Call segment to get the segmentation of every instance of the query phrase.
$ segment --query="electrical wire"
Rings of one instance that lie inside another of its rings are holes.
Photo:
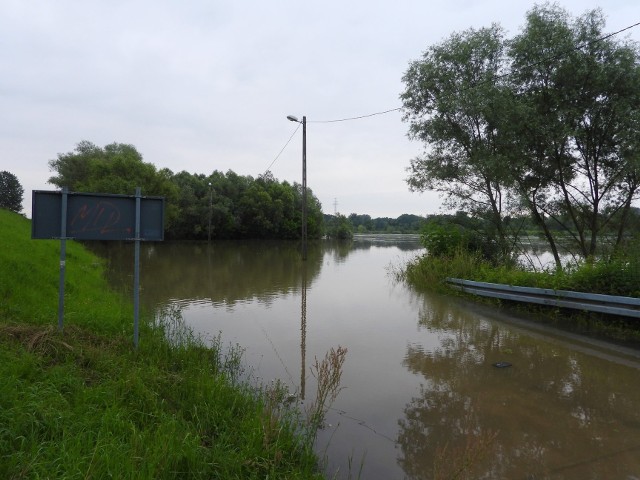
[[[537,66],[543,63],[561,58],[571,52],[579,50],[605,40],[619,34],[636,27],[640,26],[640,22],[630,25],[615,32],[606,35],[602,37],[580,45],[546,58],[542,60],[525,66],[519,69],[520,71]],[[362,119],[402,110],[405,107],[398,107],[392,109],[359,116],[330,120],[307,120],[307,123],[335,123]],[[497,79],[503,79],[515,74],[518,72],[509,72],[485,81],[476,83],[458,91],[461,92],[495,81]]]
[[[518,71],[514,71],[499,75],[491,79],[476,83],[458,91],[463,92],[500,79],[506,78],[526,69],[534,67],[549,61],[559,59],[574,51],[580,50],[584,48],[607,39],[634,28],[640,26],[640,21],[619,30],[606,35],[600,38],[585,43],[546,58],[540,61],[521,67]],[[327,120],[307,120],[307,123],[336,123],[363,119],[386,114],[397,111],[401,111],[404,107],[397,107],[395,108],[358,116]],[[269,172],[272,167],[284,151],[300,127],[301,123],[298,123],[297,127],[278,154],[267,168],[264,173]]]
[[[290,142],[297,132],[300,127],[300,123],[299,122],[296,128],[285,144],[268,167],[267,168],[264,173],[266,175],[277,160],[284,151]]]
[[[388,113],[401,110],[403,107],[399,107],[387,110],[369,114],[358,116],[346,118],[330,120],[307,120],[307,123],[332,123],[348,121],[361,119],[379,115],[387,114]]]
[[[491,79],[476,83],[458,91],[461,92],[498,80],[514,75],[527,69],[541,65],[551,61],[560,59],[572,52],[577,51],[603,41],[630,29],[640,26],[640,21],[634,24],[612,33],[606,35],[602,37],[573,47],[554,55],[545,58],[537,62],[526,65],[515,71],[502,74]]]

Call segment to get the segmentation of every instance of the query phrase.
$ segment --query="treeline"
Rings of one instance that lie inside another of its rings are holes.
[[[354,233],[420,233],[422,229],[427,221],[426,217],[404,213],[397,218],[383,217],[371,218],[371,215],[353,213],[346,217],[339,213],[335,215],[324,214],[324,222],[327,227],[327,235],[337,239],[351,238]]]
[[[383,217],[373,218],[369,215],[352,213],[347,217],[353,228],[355,233],[419,233],[426,222],[426,218],[417,215],[407,214],[403,214],[396,218]]]
[[[209,239],[209,232],[212,239],[237,239],[241,238],[264,239],[295,239],[300,237],[302,223],[302,186],[297,183],[279,182],[269,173],[256,178],[238,175],[232,171],[225,173],[215,171],[208,176],[183,171],[170,177],[178,191],[177,207],[180,213],[167,231],[167,237],[179,239]],[[307,233],[309,238],[321,238],[324,230],[321,204],[311,191],[307,188]]]
[[[324,214],[324,223],[326,227],[326,237],[341,240],[349,239],[353,237],[354,233],[361,234],[371,233],[394,234],[416,234],[421,232],[427,220],[425,217],[409,214],[403,214],[396,218],[383,217],[373,218],[369,215],[352,213],[348,217],[338,213],[334,215]]]
[[[142,156],[133,145],[114,143],[101,147],[87,141],[81,141],[72,152],[60,154],[48,163],[54,174],[48,182],[60,188],[66,186],[72,191],[131,195],[139,185],[144,196],[165,196],[165,235],[167,239],[195,240],[220,239],[300,239],[302,222],[302,186],[298,183],[280,182],[269,172],[256,178],[237,174],[230,170],[225,173],[215,170],[208,175],[183,171],[175,173],[168,169],[158,169],[152,164],[144,161]],[[307,192],[307,234],[310,239],[325,236],[338,239],[352,238],[353,233],[418,233],[425,219],[419,216],[406,214],[394,219],[385,217],[372,219],[369,215],[352,214],[348,217],[323,214],[321,204],[308,187]]]
[[[297,183],[279,182],[269,173],[258,177],[242,176],[230,171],[225,173],[215,170],[209,175],[184,172],[174,173],[168,169],[158,169],[153,165],[143,161],[142,155],[131,145],[114,143],[101,148],[88,141],[81,141],[73,152],[58,155],[49,165],[56,174],[48,180],[59,188],[66,186],[72,191],[123,194],[132,195],[139,186],[145,196],[162,196],[166,198],[165,238],[191,240],[252,238],[257,239],[294,239],[300,237],[302,217],[302,186]],[[324,234],[323,216],[319,200],[307,189],[308,238],[319,238]]]

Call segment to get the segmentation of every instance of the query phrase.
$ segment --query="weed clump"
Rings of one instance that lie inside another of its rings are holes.
[[[339,345],[337,349],[332,348],[326,353],[324,358],[320,362],[316,356],[310,370],[312,374],[316,379],[317,383],[317,389],[315,401],[310,404],[307,409],[307,414],[308,422],[313,432],[322,427],[327,410],[336,399],[339,393],[344,387],[341,387],[341,380],[344,362],[346,358],[347,349]]]

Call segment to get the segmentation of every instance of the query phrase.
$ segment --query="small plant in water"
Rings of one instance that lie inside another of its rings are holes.
[[[278,380],[262,390],[263,406],[261,416],[262,432],[263,436],[262,440],[263,446],[267,450],[271,449],[275,450],[273,461],[277,464],[281,460],[282,452],[278,447],[278,444],[283,427],[287,423],[286,419],[287,411],[284,407],[284,399],[288,390],[287,387]]]
[[[311,372],[317,381],[317,389],[315,401],[308,406],[307,411],[308,422],[312,432],[315,432],[322,427],[326,413],[337,397],[339,393],[344,387],[340,387],[342,373],[342,369],[346,356],[348,350],[344,347],[338,346],[337,350],[332,348],[325,355],[324,359],[320,362],[316,356],[314,363],[311,367]]]

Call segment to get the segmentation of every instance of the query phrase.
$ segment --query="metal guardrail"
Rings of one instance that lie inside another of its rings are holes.
[[[515,286],[466,280],[453,278],[446,279],[452,288],[465,292],[487,297],[566,308],[630,317],[640,318],[640,298],[606,295],[560,290]]]

